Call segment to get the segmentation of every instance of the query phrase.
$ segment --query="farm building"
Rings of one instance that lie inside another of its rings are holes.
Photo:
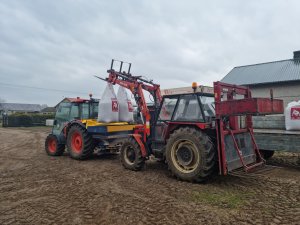
[[[56,112],[56,108],[54,107],[45,107],[47,108],[43,108],[40,112],[43,114],[52,114]]]
[[[4,115],[2,114],[4,113],[9,114],[7,115],[19,112],[22,113],[31,113],[40,112],[42,108],[41,105],[37,104],[29,104],[11,103],[0,103],[0,116]]]
[[[248,86],[251,88],[253,97],[270,97],[270,89],[274,90],[273,91],[274,98],[283,99],[285,107],[291,101],[300,99],[300,51],[295,51],[292,59],[250,65],[234,67],[221,81],[227,83]]]

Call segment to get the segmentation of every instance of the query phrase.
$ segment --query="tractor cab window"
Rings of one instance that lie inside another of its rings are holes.
[[[90,118],[92,119],[96,119],[98,116],[98,112],[99,102],[94,102],[91,104],[91,108],[90,115],[91,113]]]
[[[200,96],[201,101],[203,108],[204,114],[206,118],[209,117],[214,117],[215,115],[215,110],[214,97],[208,96]]]
[[[67,121],[69,117],[71,105],[72,104],[65,102],[61,103],[60,103],[56,112],[56,114],[55,118],[58,120],[65,120]]]
[[[76,104],[72,105],[70,114],[70,118],[71,120],[75,119],[79,119],[79,105],[78,104],[74,105]]]
[[[201,121],[204,119],[203,118],[199,102],[196,95],[182,95],[180,98],[173,120],[180,121]]]
[[[159,116],[159,120],[171,120],[173,113],[174,110],[178,99],[177,97],[167,97],[163,99],[165,100],[164,101],[161,108]]]
[[[81,110],[81,119],[88,119],[89,117],[89,104],[87,103],[82,103],[81,106],[82,107]]]

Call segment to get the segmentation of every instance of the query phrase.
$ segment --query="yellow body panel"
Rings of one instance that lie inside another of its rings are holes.
[[[116,132],[129,130],[133,130],[135,127],[135,125],[114,125],[110,126],[111,125],[107,126],[107,131],[110,132]]]
[[[82,123],[86,124],[86,128],[90,127],[99,126],[105,126],[107,128],[107,132],[114,132],[125,131],[132,130],[137,126],[135,125],[130,124],[127,122],[116,122],[108,123],[98,122],[97,120],[91,119],[85,119],[87,120],[82,120]]]

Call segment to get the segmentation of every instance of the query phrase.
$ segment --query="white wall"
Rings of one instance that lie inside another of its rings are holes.
[[[296,100],[300,100],[300,81],[297,81],[293,82],[284,83],[272,84],[268,84],[251,87],[250,88],[252,92],[252,96],[255,97],[270,97],[270,89],[273,89],[273,94],[274,98],[276,98],[284,100],[284,106],[285,106],[290,102]]]

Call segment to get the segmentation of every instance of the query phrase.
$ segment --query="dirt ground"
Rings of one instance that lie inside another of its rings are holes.
[[[145,169],[139,173],[123,169],[117,156],[96,156],[89,160],[83,161],[70,160],[67,153],[60,157],[48,157],[44,150],[44,141],[49,129],[43,128],[17,129],[6,129],[0,128],[0,224],[145,224],[292,224],[300,224],[300,180],[299,157],[281,154],[275,156],[270,162],[274,165],[254,174],[238,174],[233,176],[217,177],[205,184],[196,184],[179,181],[171,177],[165,164],[153,161],[147,162]],[[292,159],[291,163],[285,162]]]

